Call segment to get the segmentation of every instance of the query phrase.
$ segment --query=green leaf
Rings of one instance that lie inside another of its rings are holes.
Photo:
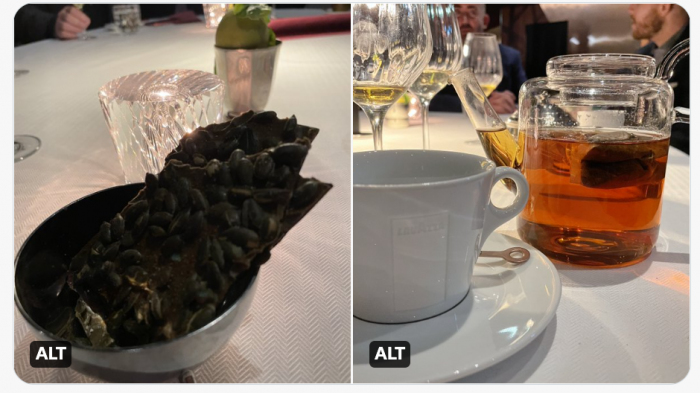
[[[268,46],[271,47],[276,45],[276,35],[272,29],[268,29],[270,34],[269,37],[269,41]]]
[[[234,4],[233,7],[233,13],[237,15],[239,15],[245,12],[248,6],[247,4]]]
[[[267,5],[263,4],[234,4],[232,12],[236,15],[240,17],[244,17],[253,20],[261,20],[268,24],[269,24],[271,16],[272,8]]]
[[[272,9],[268,6],[263,4],[261,5],[250,5],[248,6],[246,14],[249,19],[256,20],[261,20],[268,24],[269,24]]]

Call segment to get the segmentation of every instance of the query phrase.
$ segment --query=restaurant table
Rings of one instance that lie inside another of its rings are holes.
[[[689,156],[671,147],[667,167],[659,239],[650,257],[641,263],[629,267],[613,269],[596,269],[556,263],[563,289],[561,300],[554,319],[540,336],[519,352],[500,363],[458,381],[489,383],[507,382],[556,383],[673,383],[683,380],[689,369]],[[476,132],[465,114],[432,112],[429,117],[431,149],[463,152],[484,156]],[[407,128],[395,129],[385,126],[383,134],[384,149],[422,149],[422,126],[414,125]],[[365,115],[360,113],[360,135],[353,135],[353,152],[373,150],[370,124]],[[514,197],[499,182],[491,195],[496,206],[506,206]],[[497,232],[518,238],[515,219],[500,227]],[[467,342],[464,351],[470,350]]]
[[[223,350],[193,371],[198,382],[350,382],[350,307],[351,275],[350,252],[350,65],[350,35],[344,34],[283,42],[267,109],[276,111],[281,118],[296,115],[299,123],[321,128],[306,161],[301,174],[332,183],[334,188],[273,250],[271,260],[262,267],[254,300],[245,320]],[[14,69],[27,69],[29,73],[14,79],[15,134],[30,134],[41,138],[42,148],[31,157],[15,164],[15,253],[34,229],[51,214],[72,201],[99,190],[124,183],[124,177],[97,98],[98,89],[113,78],[143,71],[159,69],[194,69],[213,72],[215,30],[207,30],[202,23],[142,28],[134,35],[118,35],[102,30],[90,31],[97,39],[68,41],[46,40],[14,49]],[[28,363],[29,343],[35,339],[19,312],[15,309],[15,370],[26,382],[91,382],[95,380],[68,369],[34,369]]]

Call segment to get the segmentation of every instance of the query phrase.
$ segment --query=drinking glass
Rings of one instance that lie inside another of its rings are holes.
[[[424,150],[430,149],[428,116],[430,102],[434,96],[448,84],[450,75],[461,67],[462,57],[462,42],[457,19],[453,5],[435,4],[430,4],[426,6],[429,19],[432,38],[432,55],[429,63],[409,89],[419,99],[421,107],[423,124],[423,142]]]
[[[398,100],[426,67],[432,54],[432,39],[426,6],[419,4],[352,4],[353,24],[353,100],[368,116],[372,125],[375,150],[383,150],[382,137],[382,128],[385,115],[390,106]]]
[[[478,82],[487,97],[493,92],[500,83],[503,77],[503,72],[502,61],[498,42],[494,34],[484,33],[468,33],[465,40],[464,47],[464,55],[463,68],[472,68]]]
[[[210,29],[216,29],[218,26],[221,20],[226,13],[228,9],[228,4],[203,4],[203,7],[206,27]]]
[[[112,14],[114,23],[119,30],[124,33],[132,34],[137,32],[142,24],[140,6],[137,4],[130,4],[126,5],[122,4],[123,5],[112,5]]]
[[[30,156],[40,149],[41,145],[41,142],[39,138],[29,135],[14,135],[14,161],[17,162],[21,161]],[[28,70],[15,70],[15,78],[19,77],[28,73]]]
[[[157,70],[128,75],[113,80],[101,87],[98,93],[99,100],[125,176],[126,183],[142,182],[146,173],[158,173],[163,168],[165,157],[177,147],[181,138],[199,127],[221,122],[223,117],[224,87],[220,78],[214,74],[193,70]]]
[[[79,33],[77,38],[81,40],[85,40],[94,39],[97,37],[90,35],[88,35],[86,31],[82,31],[84,32]],[[83,11],[84,4],[73,4],[73,6],[79,10]]]

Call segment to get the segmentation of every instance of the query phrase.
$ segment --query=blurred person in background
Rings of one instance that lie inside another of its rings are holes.
[[[636,53],[654,57],[658,64],[673,46],[685,39],[689,38],[689,17],[687,13],[681,6],[674,4],[630,4],[629,13],[632,23],[632,33],[634,38],[638,40],[648,40],[647,44],[638,49]],[[674,106],[689,108],[689,57],[687,57],[677,65],[669,82],[674,91]],[[671,145],[689,154],[689,128],[687,124],[677,124],[672,127]]]
[[[113,21],[111,4],[84,4],[81,10],[70,4],[27,4],[19,9],[15,15],[14,35],[15,46],[26,44],[46,39],[72,40],[77,38],[80,33],[90,29],[100,28]],[[174,4],[139,4],[142,20],[169,16],[179,12],[191,10],[198,14],[203,14],[202,5]]]
[[[14,40],[16,46],[51,38],[66,40],[76,39],[79,34],[90,28],[102,27],[111,21],[111,10],[109,5],[86,4],[81,11],[72,5],[60,4],[27,4],[19,9],[15,15],[14,28]]]
[[[499,114],[510,114],[516,110],[518,92],[521,86],[527,79],[522,63],[520,53],[514,48],[499,44],[503,68],[503,79],[489,98],[489,102]],[[486,12],[486,4],[454,4],[463,42],[469,32],[484,32],[489,24],[491,18]],[[448,84],[431,102],[430,109],[438,111],[462,112],[461,105],[453,87]]]

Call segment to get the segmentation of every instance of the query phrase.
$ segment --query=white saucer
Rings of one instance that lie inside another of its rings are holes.
[[[532,247],[513,237],[493,233],[486,242],[483,250],[502,250],[516,246],[527,248],[531,254],[529,262],[516,265],[497,258],[480,258],[475,268],[471,291],[458,306],[444,314],[421,322],[392,325],[375,324],[353,318],[353,382],[366,383],[445,382],[465,377],[487,368],[504,360],[523,348],[540,334],[550,322],[555,314],[562,293],[561,284],[557,270],[547,257]],[[409,341],[411,350],[409,368],[370,368],[369,363],[369,346],[371,341]]]

